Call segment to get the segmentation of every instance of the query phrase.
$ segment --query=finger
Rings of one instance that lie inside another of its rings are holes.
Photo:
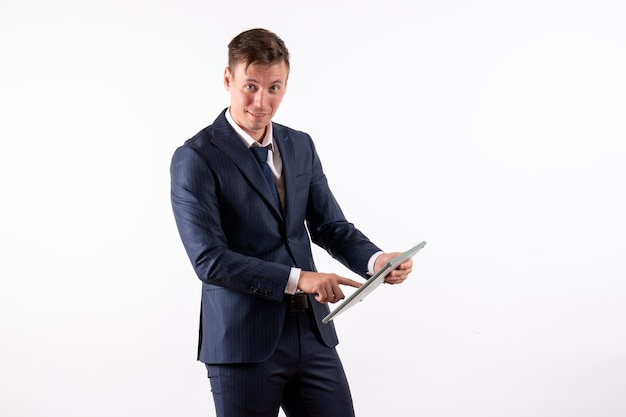
[[[393,276],[389,275],[385,280],[385,283],[392,284],[397,284],[401,283],[405,281],[407,277],[407,275],[399,275]]]
[[[404,269],[397,269],[391,272],[390,275],[390,276],[395,277],[408,277],[408,275],[412,272],[412,268],[408,268]]]
[[[337,281],[339,283],[337,284],[352,286],[350,287],[358,288],[363,285],[361,283],[348,278],[343,277],[339,277]]]
[[[321,299],[323,303],[334,302],[336,302],[336,296],[342,294],[340,289],[339,289],[338,285],[334,285],[329,283],[329,284],[325,285],[322,292],[323,293],[323,297]]]
[[[316,300],[321,303],[327,303],[326,296],[326,292],[325,288],[321,287],[322,288],[319,288],[315,297]]]
[[[332,300],[329,300],[334,303],[344,298],[346,298],[345,297],[340,287],[338,285],[333,289]]]
[[[411,269],[413,264],[413,260],[412,259],[408,259],[408,260],[400,265],[400,269]]]

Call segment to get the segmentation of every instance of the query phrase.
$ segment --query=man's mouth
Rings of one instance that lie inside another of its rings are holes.
[[[268,114],[266,113],[256,113],[248,111],[249,112],[247,113],[256,118],[262,118],[266,116]]]

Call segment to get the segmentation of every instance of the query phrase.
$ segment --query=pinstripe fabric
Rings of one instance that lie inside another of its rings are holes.
[[[321,345],[317,340],[311,328],[312,322],[306,313],[295,313],[287,316],[278,348],[268,360],[260,363],[231,365],[207,365],[208,372],[218,416],[239,417],[276,417],[281,405],[287,417],[354,417],[351,395],[346,377],[336,349]]]
[[[309,244],[312,240],[353,271],[364,277],[368,258],[379,249],[346,220],[329,188],[311,138],[306,134],[278,124],[273,124],[274,138],[282,157],[285,192],[284,216],[277,202],[272,198],[258,163],[228,123],[222,112],[212,125],[202,130],[175,151],[171,164],[171,201],[178,229],[185,248],[197,276],[203,282],[200,337],[198,358],[207,364],[257,362],[268,359],[276,349],[287,311],[284,291],[291,266],[316,271]],[[332,347],[338,343],[332,323],[325,325],[320,321],[330,310],[309,296],[315,317],[316,329],[325,345]]]

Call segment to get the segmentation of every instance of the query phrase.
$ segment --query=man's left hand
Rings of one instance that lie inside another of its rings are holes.
[[[385,283],[390,284],[399,284],[408,278],[408,276],[412,271],[413,262],[412,259],[408,259],[407,261],[403,263],[397,268],[389,273],[385,278]],[[393,259],[401,254],[401,252],[394,252],[392,253],[384,253],[379,256],[376,260],[374,266],[376,272],[387,263]]]

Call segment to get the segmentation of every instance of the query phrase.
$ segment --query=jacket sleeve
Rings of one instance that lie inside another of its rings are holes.
[[[350,222],[345,217],[329,186],[318,155],[311,140],[312,154],[312,164],[307,213],[307,225],[313,242],[325,250],[334,258],[351,270],[362,277],[367,278],[367,262],[373,254],[381,250]]]
[[[256,257],[244,255],[228,249],[227,238],[222,227],[219,203],[217,194],[215,177],[204,160],[194,148],[187,146],[181,146],[175,152],[170,165],[171,185],[171,202],[178,230],[188,256],[199,279],[206,283],[239,291],[276,301],[282,301],[291,267],[276,262],[264,261]]]

